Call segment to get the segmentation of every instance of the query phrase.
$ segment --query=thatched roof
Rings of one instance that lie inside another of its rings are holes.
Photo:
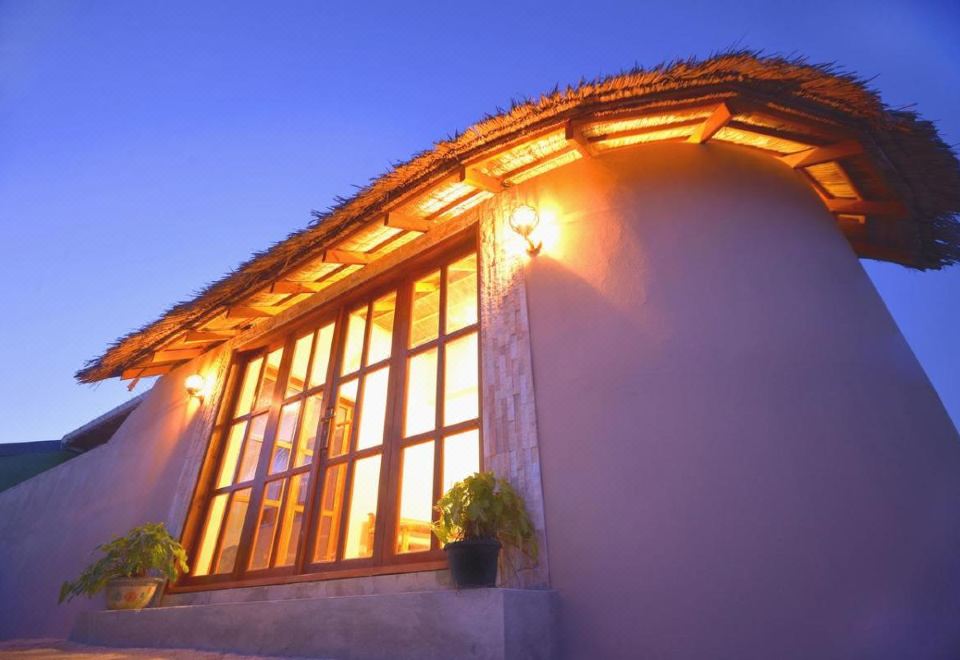
[[[316,217],[310,225],[261,252],[195,296],[172,307],[157,320],[119,339],[75,375],[79,381],[91,382],[114,376],[138,377],[158,374],[210,347],[263,315],[269,315],[352,273],[385,252],[493,195],[500,185],[510,185],[567,162],[622,146],[658,140],[698,141],[705,137],[763,150],[802,170],[837,218],[860,255],[897,262],[918,269],[937,269],[960,261],[960,166],[953,151],[939,136],[934,125],[910,111],[889,109],[863,81],[830,65],[810,65],[803,61],[735,51],[702,61],[679,61],[647,70],[637,69],[559,90],[511,106],[402,163]],[[409,222],[383,222],[385,212],[402,214]],[[472,163],[480,184],[463,173]],[[707,130],[701,126],[719,117],[724,121]]]

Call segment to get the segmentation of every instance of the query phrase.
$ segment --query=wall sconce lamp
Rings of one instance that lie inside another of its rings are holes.
[[[539,224],[540,219],[537,210],[533,207],[529,205],[522,205],[513,209],[510,216],[509,221],[511,229],[522,237],[527,243],[527,253],[531,256],[538,255],[542,247],[542,241],[532,239],[531,235]]]
[[[191,398],[204,399],[206,384],[204,377],[199,374],[192,374],[185,379],[185,388],[188,394]]]

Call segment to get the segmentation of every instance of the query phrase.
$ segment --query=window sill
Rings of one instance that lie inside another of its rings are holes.
[[[197,579],[186,578],[167,586],[166,594],[181,594],[220,590],[326,581],[379,576],[444,570],[448,567],[446,559],[430,561],[348,569],[341,569],[323,572],[290,575],[257,577],[241,580],[226,581],[203,578]]]

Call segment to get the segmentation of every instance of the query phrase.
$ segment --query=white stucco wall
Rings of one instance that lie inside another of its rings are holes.
[[[560,594],[567,654],[571,658],[960,658],[960,442],[942,404],[855,256],[819,200],[795,172],[765,156],[724,146],[676,144],[628,150],[566,167],[520,186],[513,195],[544,210],[544,252],[527,263],[526,275],[551,581]]]

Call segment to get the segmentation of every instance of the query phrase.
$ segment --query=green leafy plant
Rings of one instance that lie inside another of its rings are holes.
[[[189,571],[186,552],[180,543],[169,534],[163,523],[150,523],[131,529],[124,537],[118,537],[95,548],[103,553],[103,557],[86,568],[75,581],[65,581],[61,587],[59,599],[60,604],[80,595],[92,596],[101,591],[109,580],[116,578],[145,577],[150,573],[159,574],[170,580],[175,580],[180,574]]]
[[[537,539],[534,528],[522,498],[506,480],[496,478],[492,472],[474,473],[453,485],[438,501],[435,508],[439,513],[439,520],[433,524],[433,532],[442,544],[471,539],[498,539],[503,545],[514,547],[535,560],[538,553]]]

